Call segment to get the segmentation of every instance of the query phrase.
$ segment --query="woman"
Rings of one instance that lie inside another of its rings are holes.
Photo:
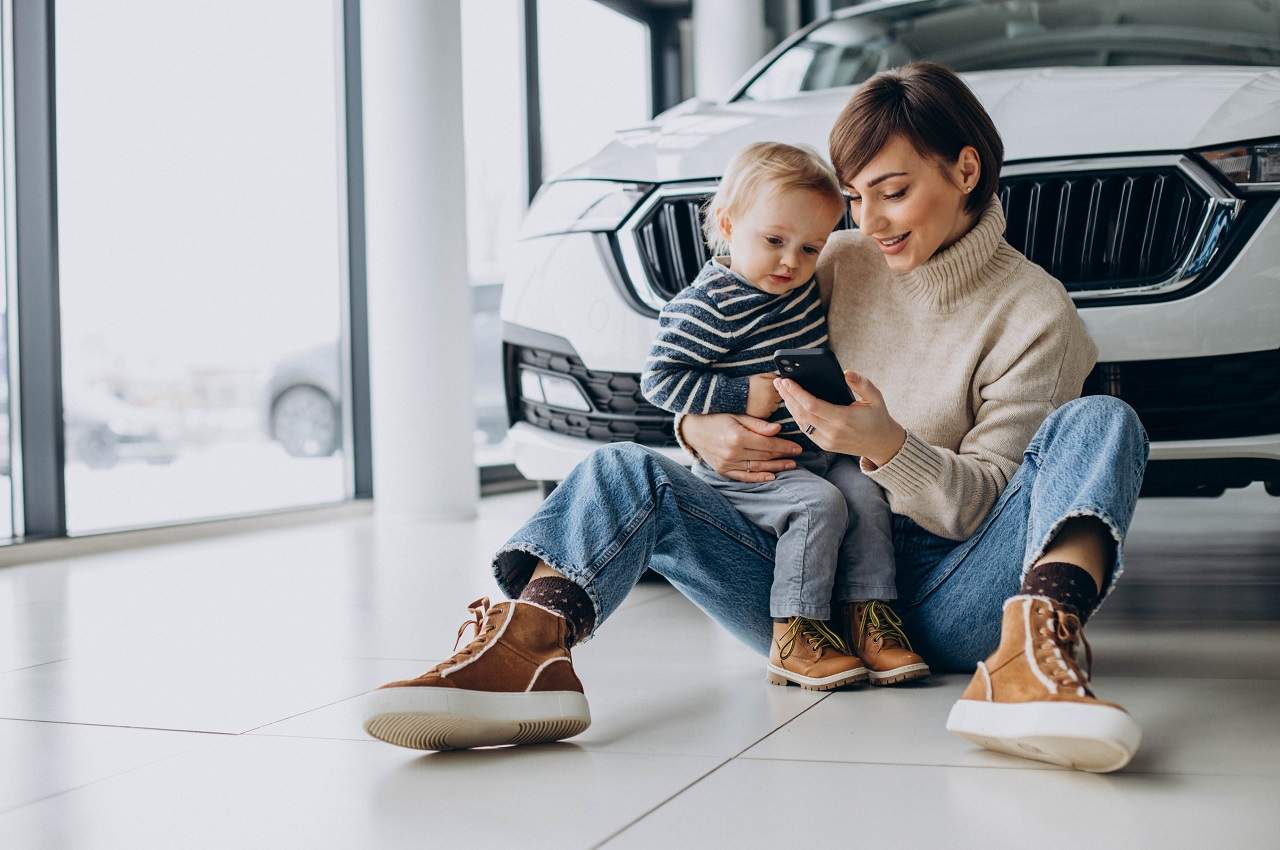
[[[1004,148],[987,113],[960,79],[942,66],[921,62],[870,78],[851,98],[830,133],[830,157],[847,192],[859,231],[831,236],[816,272],[828,311],[831,343],[860,402],[846,407],[826,404],[784,379],[776,386],[796,420],[821,448],[857,457],[864,472],[883,488],[893,511],[900,608],[917,648],[934,668],[977,672],[947,721],[950,729],[986,747],[1093,771],[1118,770],[1136,752],[1141,732],[1123,709],[1095,698],[1075,657],[1083,623],[1114,585],[1147,457],[1148,439],[1132,409],[1114,397],[1077,397],[1097,354],[1062,285],[1003,241],[1004,218],[995,195]],[[472,604],[477,635],[465,648],[418,678],[390,683],[372,694],[365,730],[397,745],[432,749],[561,739],[586,729],[590,714],[568,652],[616,609],[647,567],[653,569],[747,644],[767,655],[773,632],[768,603],[775,539],[750,523],[688,469],[633,443],[604,446],[582,462],[494,557],[495,578],[513,602]],[[723,475],[744,482],[763,482],[793,465],[800,446],[776,437],[777,425],[740,414],[680,416],[675,429],[683,447]],[[892,644],[902,632],[892,622],[880,624],[874,639]]]

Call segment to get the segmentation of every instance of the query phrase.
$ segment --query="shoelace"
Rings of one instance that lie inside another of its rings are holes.
[[[486,596],[474,601],[468,606],[468,610],[474,617],[463,622],[457,630],[453,651],[456,651],[464,632],[470,627],[474,629],[473,638],[478,637],[483,627],[490,605],[490,599]]]
[[[488,614],[491,606],[488,596],[479,598],[468,605],[468,609],[472,617],[461,624],[457,631],[454,647],[454,655],[438,664],[424,675],[440,672],[468,658],[482,647],[486,642],[480,639],[497,627],[489,621]],[[471,641],[460,652],[457,649],[464,633],[469,627],[474,629]]]
[[[1088,685],[1092,672],[1092,653],[1090,644],[1084,634],[1083,625],[1079,617],[1073,613],[1059,610],[1042,610],[1049,616],[1039,634],[1044,638],[1039,647],[1047,652],[1043,666],[1047,667],[1056,683],[1065,687],[1076,687],[1079,695],[1091,695]],[[1084,669],[1080,668],[1077,657],[1079,644],[1084,646],[1086,661]]]
[[[794,651],[797,640],[803,638],[815,652],[825,645],[829,645],[842,652],[848,651],[844,640],[823,622],[802,617],[796,617],[778,642],[780,660],[786,660]]]
[[[858,642],[860,646],[863,638],[868,636],[873,640],[879,638],[882,646],[894,641],[901,647],[914,652],[909,640],[901,627],[902,621],[890,606],[879,600],[871,600],[864,605],[857,628]]]

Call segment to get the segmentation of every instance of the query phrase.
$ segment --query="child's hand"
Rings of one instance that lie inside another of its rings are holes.
[[[764,373],[749,376],[749,390],[746,411],[748,415],[761,419],[768,419],[781,403],[781,397],[774,385],[774,379],[779,376],[775,373]]]

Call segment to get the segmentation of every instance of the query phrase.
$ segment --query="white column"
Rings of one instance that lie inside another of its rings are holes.
[[[766,48],[764,0],[693,0],[693,24],[695,93],[699,98],[718,99],[726,95],[734,82],[765,54]]]
[[[374,505],[377,514],[435,519],[467,519],[476,515],[479,481],[473,455],[474,411],[470,293],[467,282],[460,11],[459,0],[378,0],[361,4],[365,181]]]

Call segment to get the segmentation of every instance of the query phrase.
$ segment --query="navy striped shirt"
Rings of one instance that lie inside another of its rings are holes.
[[[750,375],[775,371],[772,354],[779,348],[820,348],[828,342],[827,324],[816,278],[780,296],[761,291],[713,258],[704,266],[695,280],[664,307],[659,317],[660,332],[652,345],[640,385],[645,398],[655,405],[672,413],[745,413]],[[816,448],[801,432],[784,405],[779,407],[769,419],[783,424],[778,435],[797,440],[808,449]]]

